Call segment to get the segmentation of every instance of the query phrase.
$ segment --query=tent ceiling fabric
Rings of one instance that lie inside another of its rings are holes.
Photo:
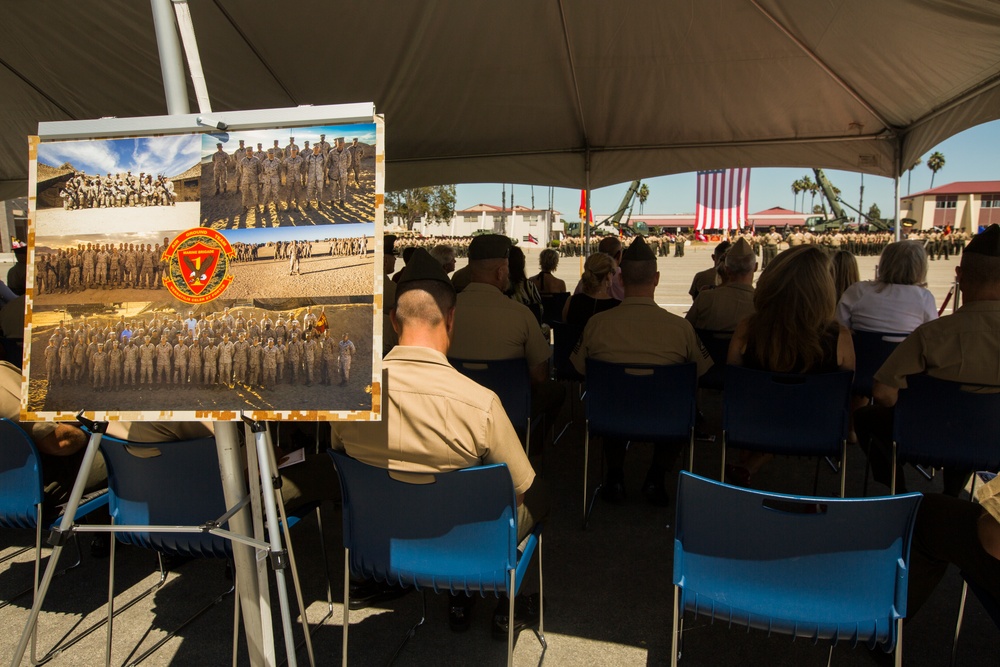
[[[388,189],[439,183],[506,182],[582,187],[589,147],[591,187],[665,174],[739,166],[819,166],[893,176],[897,140],[903,170],[944,138],[1000,116],[1000,3],[987,0],[640,0],[626,2],[428,0],[424,2],[313,0],[283,3],[260,0],[190,0],[190,5],[211,100],[216,111],[372,101],[387,120]],[[100,4],[50,0],[44,3],[7,3],[0,36],[0,196],[24,194],[26,174],[26,135],[36,133],[38,121],[160,115],[166,111],[150,5],[136,0],[106,0]]]

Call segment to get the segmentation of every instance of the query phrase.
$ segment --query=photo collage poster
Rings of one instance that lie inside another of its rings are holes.
[[[56,141],[30,140],[29,260],[22,414],[26,420],[66,420],[83,411],[89,418],[124,420],[232,420],[244,415],[257,420],[366,420],[379,419],[381,367],[381,238],[384,198],[384,123],[378,115],[368,122],[196,134]]]

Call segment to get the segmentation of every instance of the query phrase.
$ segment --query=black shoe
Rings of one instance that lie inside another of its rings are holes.
[[[388,583],[366,580],[366,581],[351,585],[349,593],[349,609],[354,610],[362,609],[383,601],[392,600],[408,593],[411,589],[394,586]]]
[[[607,480],[601,489],[601,496],[604,501],[611,503],[619,503],[625,500],[627,496],[625,491],[624,484],[620,481],[615,481]]]
[[[449,608],[448,617],[450,629],[455,632],[464,632],[471,626],[471,611],[477,598],[464,594],[453,594],[449,595]]]
[[[110,552],[110,536],[98,534],[94,536],[89,546],[89,550],[91,557],[100,559],[107,558]]]
[[[540,616],[539,596],[536,594],[519,596],[515,599],[514,610],[515,616],[513,626],[515,634],[524,629],[537,626]],[[499,601],[493,617],[492,628],[492,635],[495,640],[506,640],[508,636],[509,599],[504,595]]]
[[[667,507],[670,503],[670,498],[662,482],[652,481],[647,480],[643,486],[643,495],[650,504],[661,507]]]

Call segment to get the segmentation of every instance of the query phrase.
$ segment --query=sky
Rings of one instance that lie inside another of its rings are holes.
[[[335,138],[344,137],[346,145],[350,145],[354,137],[358,138],[359,142],[371,145],[375,144],[376,126],[372,123],[284,129],[267,129],[226,133],[205,134],[200,154],[205,161],[210,160],[211,154],[217,151],[217,143],[223,143],[224,151],[231,154],[239,145],[239,139],[245,140],[246,146],[256,147],[256,143],[261,143],[264,151],[274,146],[274,140],[277,139],[281,148],[289,144],[289,137],[294,137],[296,145],[302,149],[306,140],[313,146],[319,139],[320,134],[325,134],[327,143],[333,145]]]
[[[930,188],[931,173],[926,164],[926,157],[937,150],[944,155],[947,164],[936,174],[934,187],[957,181],[1000,180],[1000,121],[993,121],[967,130],[944,141],[923,156],[923,162],[913,170],[909,190],[914,193]],[[773,207],[793,208],[792,182],[808,174],[815,181],[812,171],[800,168],[754,168],[751,173],[749,211],[754,213]],[[649,214],[695,213],[696,177],[694,172],[646,179],[650,194],[643,211]],[[848,203],[867,212],[872,203],[877,203],[883,217],[891,217],[894,209],[892,178],[864,175],[864,199],[860,207],[860,187],[862,178],[860,174],[830,169],[825,171],[829,180],[842,191],[841,198]],[[501,206],[502,184],[459,184],[457,188],[457,210],[483,203]],[[595,217],[601,219],[617,210],[628,187],[628,183],[593,190],[591,197]],[[579,216],[580,190],[555,187],[554,207],[565,219],[576,220]],[[531,186],[514,184],[514,204],[531,206]],[[548,207],[548,187],[536,186],[534,190],[534,206],[540,210]],[[901,197],[908,194],[908,177],[905,173],[900,182]],[[803,198],[800,194],[794,207],[801,211]],[[812,199],[806,195],[805,208],[811,211]],[[511,200],[511,187],[507,184],[507,207]],[[632,214],[637,215],[640,209],[636,199]],[[814,203],[819,204],[820,194]]]
[[[182,173],[199,162],[201,142],[199,135],[179,135],[144,138],[48,142],[40,144],[38,152],[39,161],[53,167],[57,167],[69,161],[76,169],[91,175],[124,173],[130,171],[137,176],[141,172],[174,176]]]

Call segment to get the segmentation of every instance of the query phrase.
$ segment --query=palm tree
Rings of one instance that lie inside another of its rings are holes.
[[[934,185],[934,178],[937,172],[945,166],[945,158],[941,152],[933,152],[927,160],[927,166],[932,172],[932,178],[930,188],[933,189]]]
[[[915,163],[909,168],[908,173],[908,177],[907,194],[909,195],[911,191],[910,182],[911,184],[912,173],[913,169],[914,169],[922,163],[922,159],[917,159]]]
[[[637,193],[640,207],[640,214],[642,214],[644,209],[644,205],[648,198],[650,193],[648,186],[644,183],[642,183],[639,188]]]
[[[803,192],[802,181],[803,180],[799,179],[792,182],[791,188],[793,193],[793,210],[797,212],[797,198],[799,193]]]
[[[815,206],[815,197],[819,191],[819,185],[811,180],[811,179],[808,175],[803,178],[805,190],[809,192],[811,196],[811,205]]]

